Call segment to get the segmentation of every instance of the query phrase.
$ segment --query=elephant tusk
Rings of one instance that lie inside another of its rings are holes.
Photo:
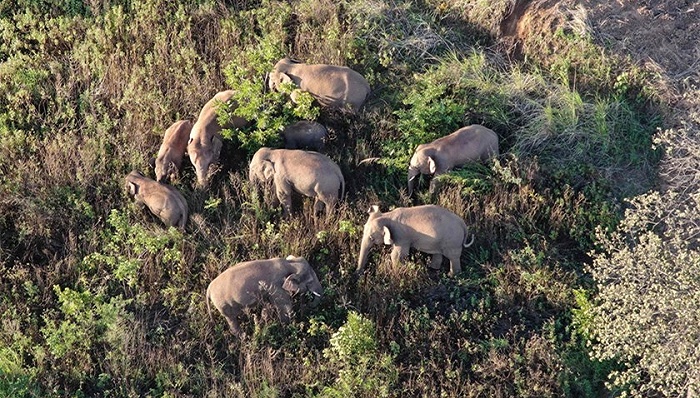
[[[410,182],[411,181],[415,180],[417,176],[417,175],[410,177],[408,181]]]
[[[312,294],[317,297],[321,297],[321,294],[318,293],[314,291],[311,291]]]

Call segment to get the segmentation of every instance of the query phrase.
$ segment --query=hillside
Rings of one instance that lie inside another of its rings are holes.
[[[236,396],[241,397],[507,397],[695,396],[699,393],[700,357],[697,352],[700,257],[698,250],[700,83],[700,10],[693,1],[627,2],[583,1],[333,1],[321,0],[84,2],[23,0],[0,7],[0,397]],[[167,128],[176,120],[196,121],[201,109],[217,92],[233,88],[236,105],[217,109],[220,122],[239,116],[252,122],[245,127],[224,129],[221,155],[205,188],[197,186],[197,175],[187,155],[180,175],[171,182],[188,203],[189,217],[185,229],[169,228],[129,195],[125,178],[133,169],[155,178],[149,160],[155,157]],[[281,128],[299,119],[315,119],[330,131],[324,151],[343,171],[346,195],[328,217],[314,217],[313,199],[294,196],[292,216],[284,216],[270,191],[249,182],[249,162],[260,146],[281,147]],[[207,313],[206,288],[215,277],[236,263],[292,255],[305,257],[325,290],[319,306],[311,309],[306,295],[295,296],[292,322],[282,324],[270,303],[252,307],[241,319],[242,336],[235,336],[217,310]],[[404,264],[392,265],[389,247],[374,246],[364,275],[355,276],[368,209],[375,204],[382,210],[436,203],[459,215],[476,238],[461,254],[461,272],[450,277],[446,258],[440,270],[429,268],[430,255],[412,250]],[[265,76],[284,55],[305,62],[348,66],[366,78],[372,91],[358,114],[322,107],[308,96],[266,90]],[[500,156],[484,164],[471,164],[436,178],[434,193],[424,177],[410,198],[406,187],[408,163],[416,147],[470,124],[486,125],[499,136]]]

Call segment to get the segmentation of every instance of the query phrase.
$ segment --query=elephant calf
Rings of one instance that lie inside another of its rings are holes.
[[[266,183],[272,181],[277,199],[282,203],[284,215],[291,215],[292,192],[296,191],[302,194],[315,199],[314,208],[315,213],[319,212],[325,207],[326,214],[330,214],[330,210],[344,194],[345,181],[340,169],[329,157],[316,152],[299,150],[273,149],[263,147],[254,154],[249,167],[249,179],[251,183]]]
[[[137,203],[146,205],[152,213],[161,219],[166,226],[175,226],[181,229],[185,227],[188,215],[188,206],[183,196],[178,190],[171,186],[156,181],[146,177],[137,171],[132,171],[126,178],[126,183],[129,194],[133,196]]]
[[[216,109],[218,104],[228,102],[235,93],[232,89],[218,93],[205,104],[191,130],[187,147],[187,152],[196,171],[198,186],[202,187],[206,185],[208,181],[209,168],[214,163],[218,161],[223,143],[220,131],[224,128],[241,128],[247,125],[248,121],[239,117],[235,117],[228,123],[223,126],[219,124]],[[231,107],[237,107],[237,103],[231,103]]]
[[[292,298],[300,293],[310,292],[315,296],[311,306],[317,306],[323,294],[323,289],[314,271],[306,260],[302,257],[289,256],[285,258],[276,258],[243,262],[229,268],[216,277],[209,285],[206,292],[207,310],[211,319],[209,299],[226,319],[232,332],[238,336],[240,332],[238,317],[244,309],[253,305],[263,298],[270,300],[278,310],[280,321],[286,324],[290,320],[292,313]]]
[[[437,139],[429,143],[419,145],[411,159],[408,170],[408,196],[412,195],[415,181],[419,174],[432,174],[436,176],[445,173],[453,168],[458,167],[470,162],[483,162],[499,154],[499,142],[497,134],[492,130],[480,125],[474,124],[460,129],[449,135]],[[431,192],[435,183],[431,182]]]
[[[272,71],[267,75],[268,85],[271,90],[277,90],[281,84],[292,82],[301,90],[308,92],[324,107],[349,108],[354,112],[358,111],[370,93],[370,86],[364,77],[357,72],[347,67],[321,64],[307,64],[294,61],[288,58],[282,58],[274,67]]]
[[[327,129],[320,123],[312,121],[299,121],[286,127],[282,132],[282,136],[284,141],[284,145],[286,149],[311,149],[320,152],[323,148],[328,135]]]
[[[190,133],[192,129],[192,123],[188,120],[181,120],[172,124],[166,131],[161,145],[154,163],[156,178],[157,182],[166,182],[167,179],[173,180],[181,168],[182,161],[187,148]]]
[[[358,274],[362,273],[367,262],[370,249],[375,245],[383,243],[387,245],[393,245],[391,256],[392,261],[395,265],[404,260],[408,254],[411,247],[432,255],[429,267],[440,270],[443,256],[448,258],[450,265],[449,275],[453,276],[461,271],[460,260],[462,249],[471,246],[475,238],[473,234],[471,241],[467,243],[468,230],[464,221],[456,214],[442,207],[434,205],[424,205],[405,208],[398,208],[386,213],[381,213],[378,206],[372,206],[369,212],[369,218],[365,225],[361,244],[357,270]]]

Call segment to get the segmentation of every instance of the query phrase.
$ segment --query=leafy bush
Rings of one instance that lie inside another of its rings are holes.
[[[689,223],[688,215],[698,213],[700,202],[693,196],[682,199],[672,193],[651,193],[634,198],[624,220],[611,236],[600,232],[599,240],[604,251],[597,255],[592,268],[593,277],[599,285],[594,309],[594,356],[602,360],[613,359],[625,364],[626,369],[610,374],[615,387],[632,386],[630,393],[635,396],[659,392],[666,396],[682,396],[699,390],[700,357],[697,351],[699,302],[696,294],[700,289],[700,255],[697,251],[699,229],[696,223]]]
[[[380,353],[375,331],[375,326],[372,321],[355,312],[351,311],[348,315],[346,323],[337,330],[330,338],[330,348],[324,350],[324,355],[332,366],[338,370],[338,375],[333,385],[323,389],[321,396],[336,397],[346,397],[350,395],[359,397],[368,396],[375,396],[386,397],[391,396],[392,388],[397,381],[398,373],[392,362],[392,356]]]

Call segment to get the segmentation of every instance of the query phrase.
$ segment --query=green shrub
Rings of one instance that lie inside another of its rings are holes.
[[[383,354],[379,348],[376,335],[374,322],[355,312],[351,311],[348,315],[346,323],[337,330],[330,338],[330,347],[324,350],[324,356],[338,372],[334,385],[325,387],[320,396],[337,397],[357,396],[355,397],[372,396],[388,397],[392,395],[392,388],[398,378],[398,372],[393,363],[391,355]]]

